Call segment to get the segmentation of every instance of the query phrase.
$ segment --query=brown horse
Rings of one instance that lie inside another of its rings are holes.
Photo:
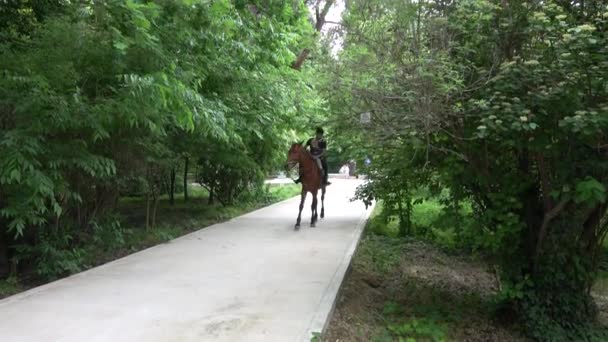
[[[317,195],[320,188],[321,190],[321,199],[322,205],[320,218],[324,218],[324,199],[326,190],[323,181],[323,176],[321,171],[313,158],[302,144],[297,143],[292,145],[288,153],[287,165],[289,169],[293,168],[297,163],[299,166],[299,171],[301,176],[302,182],[301,200],[299,208],[299,212],[295,226],[295,230],[299,229],[301,220],[301,214],[308,191],[312,194],[313,198],[311,209],[312,213],[311,222],[311,227],[315,227],[318,219],[317,208]]]

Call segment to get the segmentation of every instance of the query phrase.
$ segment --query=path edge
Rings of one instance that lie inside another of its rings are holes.
[[[359,220],[353,233],[354,237],[347,249],[340,263],[329,284],[325,290],[318,305],[316,312],[304,334],[300,339],[301,342],[310,342],[316,336],[323,337],[335,310],[337,300],[341,291],[343,282],[351,267],[352,260],[357,251],[361,238],[377,202],[373,202],[366,210]]]

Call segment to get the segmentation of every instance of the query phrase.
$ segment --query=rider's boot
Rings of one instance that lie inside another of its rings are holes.
[[[328,174],[329,173],[325,172],[324,179],[323,181],[325,186],[328,186],[332,184],[328,181]]]

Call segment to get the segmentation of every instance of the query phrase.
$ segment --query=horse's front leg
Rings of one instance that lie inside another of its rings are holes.
[[[322,220],[325,216],[324,211],[324,200],[326,192],[326,190],[325,186],[322,187],[321,200],[322,206],[321,211],[321,213],[320,216]]]
[[[297,223],[296,221],[295,228],[296,230],[299,229],[301,221],[301,213],[303,209],[306,197],[306,191],[302,190],[301,195],[301,201],[299,207],[299,213],[297,219]]]
[[[317,193],[316,191],[312,193],[313,198],[311,208],[312,215],[311,218],[311,227],[315,227],[318,216],[317,211]]]

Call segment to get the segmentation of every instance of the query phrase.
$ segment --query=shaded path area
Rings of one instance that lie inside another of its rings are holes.
[[[303,213],[303,226],[299,232],[292,231],[297,213],[298,199],[292,199],[199,231],[76,275],[0,301],[0,335],[3,341],[284,341],[309,341],[312,332],[321,330],[326,323],[336,295],[370,209],[366,211],[362,202],[349,202],[359,181],[336,179],[328,191],[326,202],[327,217],[314,228],[309,228],[310,198]]]

